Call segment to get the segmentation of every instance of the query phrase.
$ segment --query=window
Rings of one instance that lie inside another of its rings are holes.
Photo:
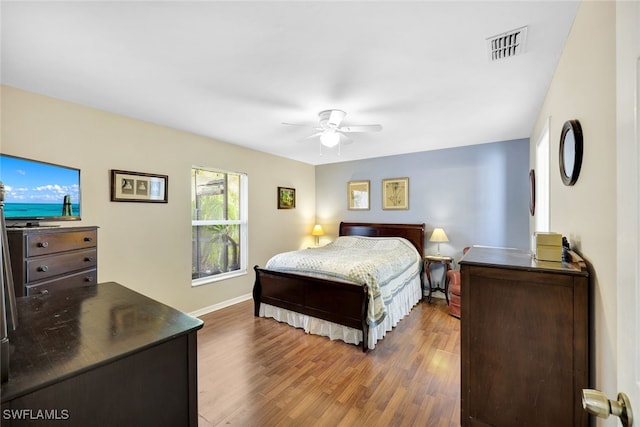
[[[193,167],[191,173],[192,250],[192,285],[198,285],[246,273],[247,235],[247,178],[246,174]]]

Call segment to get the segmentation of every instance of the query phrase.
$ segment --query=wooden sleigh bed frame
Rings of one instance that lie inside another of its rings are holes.
[[[360,330],[363,332],[362,351],[367,352],[368,334],[367,314],[368,310],[368,290],[366,284],[361,284],[282,272],[264,269],[255,266],[256,277],[253,290],[254,314],[258,318],[261,303],[267,304]],[[341,221],[339,229],[339,236],[398,237],[402,237],[410,241],[416,248],[421,257],[424,253],[425,224],[348,223]],[[424,289],[422,270],[420,276],[422,289]]]

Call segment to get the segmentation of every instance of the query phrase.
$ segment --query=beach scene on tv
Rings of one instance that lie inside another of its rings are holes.
[[[39,219],[71,217],[80,217],[80,173],[78,169],[10,156],[2,155],[0,159],[0,179],[4,185],[5,194],[4,207],[5,219],[25,219],[30,218]]]

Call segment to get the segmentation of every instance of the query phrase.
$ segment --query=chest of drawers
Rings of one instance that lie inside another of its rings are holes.
[[[8,229],[7,232],[16,297],[45,293],[57,290],[90,285],[95,285],[97,280],[97,227],[43,227],[41,228],[28,228]]]
[[[460,262],[461,272],[461,427],[538,427],[543,426],[586,427],[590,425],[588,413],[582,409],[581,391],[590,385],[590,291],[589,268],[582,258],[570,251],[571,260],[566,262],[549,262],[537,260],[526,250],[480,247],[472,247]]]

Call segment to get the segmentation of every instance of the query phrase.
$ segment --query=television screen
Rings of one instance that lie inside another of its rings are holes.
[[[80,220],[80,169],[2,154],[0,154],[0,180],[4,184],[5,190],[4,212],[6,220],[16,222],[24,221],[29,225],[34,225],[41,221],[51,221]]]

